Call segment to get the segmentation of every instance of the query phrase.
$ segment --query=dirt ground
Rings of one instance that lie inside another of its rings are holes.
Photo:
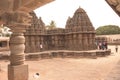
[[[104,57],[100,57],[96,59],[81,58],[81,59],[67,58],[61,59],[63,58],[46,59],[37,61],[25,61],[25,63],[29,65],[29,80],[104,80],[104,76],[105,78],[109,73],[115,66],[120,59],[120,50],[117,54],[114,50],[114,46],[109,46],[109,49],[111,49],[113,54],[109,55],[111,56]],[[5,61],[0,61],[0,80],[8,80],[7,77],[7,67],[9,63],[9,61],[7,61],[3,60]],[[39,79],[34,79],[33,75],[36,73],[39,73],[40,75]],[[120,49],[120,46],[119,47]]]

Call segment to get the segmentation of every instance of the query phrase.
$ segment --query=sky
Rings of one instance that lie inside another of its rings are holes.
[[[55,21],[57,27],[64,28],[66,24],[66,22],[68,18],[69,17],[73,17],[75,11],[80,7],[84,9],[89,17],[89,19],[90,19],[92,23],[95,28],[96,29],[101,26],[108,25],[116,25],[120,27],[120,18],[112,9],[105,1],[106,0],[56,0],[54,1],[34,10],[35,14],[36,12],[37,17],[41,17],[43,21],[46,24],[44,25],[49,25],[51,21],[51,20]]]

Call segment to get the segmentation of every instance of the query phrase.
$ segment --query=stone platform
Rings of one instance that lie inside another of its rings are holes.
[[[92,58],[103,57],[107,56],[111,54],[111,50],[109,49],[107,50],[96,50],[82,51],[74,51],[64,50],[60,50],[46,51],[33,53],[29,53],[25,54],[26,61],[27,60],[37,60],[44,59],[59,58]],[[8,51],[4,52],[0,52],[0,60],[5,59],[5,60],[9,59],[10,52]]]
[[[103,57],[107,56],[111,54],[111,50],[97,50],[83,51],[74,51],[62,50],[59,50],[55,51],[47,51],[35,53],[32,53],[26,54],[26,60],[36,60],[43,59],[58,58],[92,58]]]

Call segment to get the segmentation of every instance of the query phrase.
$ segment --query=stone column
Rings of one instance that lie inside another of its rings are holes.
[[[79,49],[77,50],[82,50],[83,45],[82,38],[82,34],[80,32],[78,35],[78,47]]]
[[[29,42],[30,38],[29,40],[29,35],[26,35],[25,38],[25,52],[28,53],[30,52],[30,40]]]
[[[84,33],[84,50],[88,50],[88,38],[86,33]]]
[[[8,80],[28,80],[28,65],[24,64],[25,56],[24,52],[25,48],[24,42],[25,44],[25,38],[23,34],[22,30],[16,30],[14,31],[13,32],[13,33],[10,39],[10,49],[11,53],[10,58],[10,64],[8,66]]]
[[[40,46],[39,37],[40,36],[36,35],[36,52],[39,52],[40,50]]]
[[[28,80],[28,65],[26,64],[24,64],[25,58],[24,49],[25,51],[25,44],[24,46],[25,40],[24,33],[27,25],[28,26],[29,26],[29,22],[31,18],[29,15],[29,14],[22,12],[14,12],[12,13],[8,13],[7,16],[8,14],[8,18],[7,20],[9,21],[6,21],[6,25],[9,26],[9,27],[12,31],[13,32],[10,38],[10,53],[11,51],[10,58],[10,64],[8,66],[8,80]]]
[[[31,52],[35,52],[36,51],[35,44],[35,38],[32,34],[31,39]]]

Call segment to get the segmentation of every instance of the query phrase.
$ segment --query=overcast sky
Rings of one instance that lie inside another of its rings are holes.
[[[107,25],[116,25],[120,26],[120,18],[111,8],[105,1],[106,0],[54,0],[56,1],[47,4],[35,10],[35,12],[38,17],[42,17],[43,22],[47,25],[50,24],[51,20],[55,21],[57,27],[61,27],[64,28],[66,24],[66,20],[67,20],[69,16],[72,17],[75,11],[80,7],[84,9],[88,15],[94,27],[96,28],[100,26]]]

